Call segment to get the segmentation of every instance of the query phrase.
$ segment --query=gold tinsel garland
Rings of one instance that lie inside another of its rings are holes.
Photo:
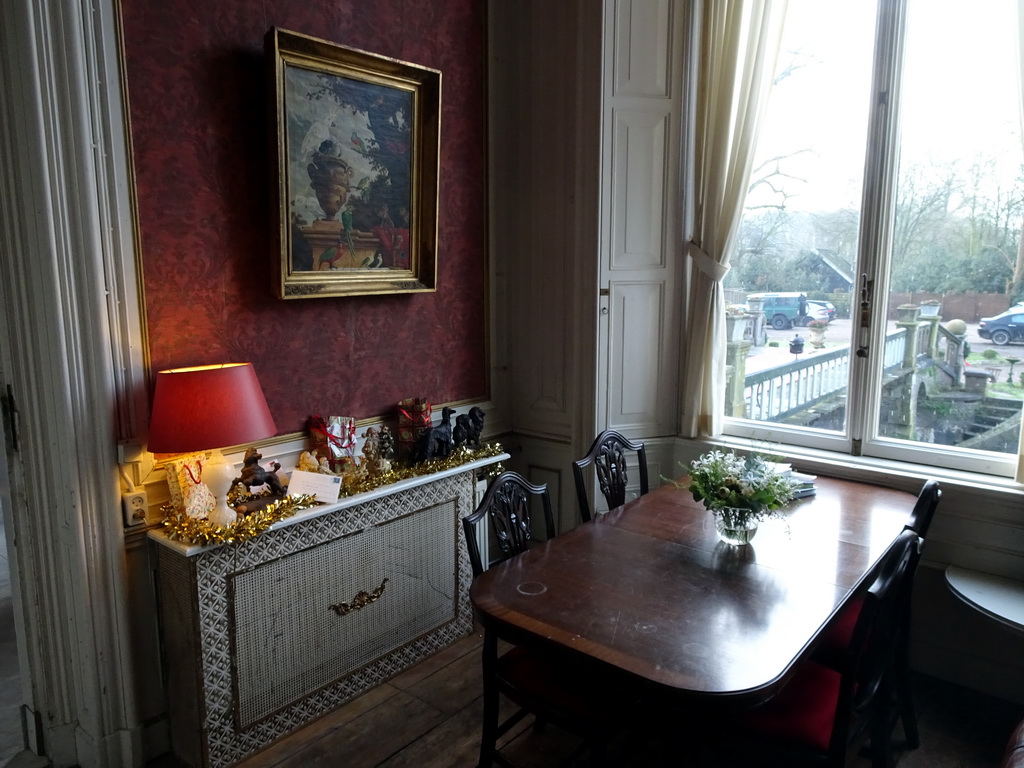
[[[342,497],[363,493],[404,479],[431,474],[458,467],[475,460],[501,455],[504,451],[500,443],[491,443],[474,450],[463,445],[455,449],[448,457],[428,460],[414,465],[396,467],[392,465],[392,470],[376,475],[358,475],[351,479],[343,477]],[[501,463],[489,467],[489,474],[499,474],[502,470]]]
[[[192,518],[167,503],[162,508],[166,516],[164,529],[170,539],[204,546],[243,542],[263,532],[275,523],[296,513],[320,505],[312,495],[290,495],[242,518],[231,526],[220,526],[203,519]],[[475,460],[499,455],[504,452],[500,444],[492,443],[475,450],[460,445],[448,458],[430,460],[412,466],[395,468],[375,476],[358,476],[351,482],[346,482],[340,496],[344,497],[366,492],[401,480],[452,469]],[[229,503],[236,505],[246,500],[268,495],[267,492],[252,495],[236,492],[229,495]],[[488,474],[493,476],[503,471],[500,463],[488,468]]]
[[[266,530],[273,524],[302,510],[312,508],[318,505],[314,495],[292,495],[279,500],[256,512],[242,517],[231,526],[219,526],[205,519],[192,518],[168,504],[163,507],[168,516],[164,523],[164,529],[169,538],[187,543],[205,546],[241,542],[252,538]]]

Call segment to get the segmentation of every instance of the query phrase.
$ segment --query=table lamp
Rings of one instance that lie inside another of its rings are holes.
[[[150,426],[148,449],[154,453],[211,453],[210,458],[204,467],[200,481],[206,484],[216,499],[216,506],[207,517],[216,525],[230,525],[237,520],[236,512],[227,504],[227,495],[235,473],[232,465],[227,462],[220,449],[274,436],[277,430],[251,363],[229,363],[164,370],[157,373]]]

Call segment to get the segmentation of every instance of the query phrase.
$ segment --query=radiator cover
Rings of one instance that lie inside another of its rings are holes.
[[[189,766],[228,767],[471,632],[473,624],[468,592],[472,574],[459,520],[474,508],[475,473],[468,469],[403,483],[363,503],[343,502],[339,510],[315,513],[241,543],[194,551],[171,544],[158,533],[158,573],[173,752]],[[370,599],[387,578],[377,600]]]
[[[229,577],[231,639],[234,646],[237,724],[241,730],[398,649],[411,640],[457,618],[457,572],[451,531],[458,521],[454,499],[348,536],[289,555]],[[361,606],[360,593],[368,600],[379,590],[377,597]]]

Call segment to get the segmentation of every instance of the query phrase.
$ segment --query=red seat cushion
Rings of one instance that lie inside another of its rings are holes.
[[[794,675],[777,696],[762,706],[741,715],[739,725],[767,739],[793,746],[805,747],[821,753],[827,753],[836,715],[841,677],[838,672],[811,660],[800,665]]]
[[[813,655],[814,660],[833,668],[839,668],[850,646],[855,628],[863,605],[863,597],[856,597],[849,602],[829,625]]]

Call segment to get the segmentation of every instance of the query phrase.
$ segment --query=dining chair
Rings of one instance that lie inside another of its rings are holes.
[[[588,522],[592,517],[583,470],[591,464],[594,465],[600,489],[610,510],[623,505],[626,499],[626,488],[628,481],[625,450],[636,451],[639,469],[640,496],[649,492],[648,470],[644,443],[630,440],[616,430],[606,430],[597,437],[584,457],[572,463],[574,478],[582,522]]]
[[[547,657],[533,648],[517,645],[499,656],[497,633],[485,626],[482,652],[484,699],[483,727],[478,768],[490,768],[494,764],[514,768],[517,764],[497,750],[497,741],[527,715],[534,714],[536,728],[550,722],[583,738],[583,744],[569,757],[575,759],[583,749],[589,748],[591,766],[605,766],[608,737],[629,710],[631,700],[599,677]],[[507,471],[492,480],[477,508],[462,521],[474,577],[479,576],[485,569],[477,542],[478,527],[489,521],[499,553],[493,565],[526,552],[533,543],[531,500],[539,502],[547,538],[555,536],[553,512],[546,484],[534,485],[515,472]],[[516,710],[504,720],[499,722],[499,693],[516,704]]]
[[[507,470],[493,479],[475,510],[462,520],[474,577],[480,575],[486,567],[482,560],[475,527],[489,521],[499,553],[497,561],[502,561],[526,551],[534,541],[531,498],[540,502],[546,539],[555,538],[554,518],[547,484],[533,485],[517,473]]]
[[[909,521],[906,527],[916,532],[921,538],[926,538],[936,510],[942,495],[942,491],[938,482],[934,480],[927,480],[920,491]]]
[[[758,751],[760,765],[768,754],[776,756],[787,766],[801,764],[801,758],[834,768],[846,767],[848,753],[865,738],[869,738],[872,768],[891,768],[892,699],[890,670],[896,649],[895,633],[901,620],[902,588],[910,571],[917,566],[921,538],[913,531],[905,528],[884,558],[877,576],[864,593],[849,646],[838,669],[810,660],[801,663],[778,695],[761,706],[735,716],[730,722],[729,741]]]
[[[913,584],[916,567],[916,561],[901,588],[900,620],[896,629],[897,640],[896,651],[893,660],[894,693],[897,698],[899,719],[902,723],[906,748],[911,750],[920,747],[920,739],[912,688],[909,646]],[[862,601],[858,599],[851,602],[830,625],[813,656],[816,661],[835,668],[839,665],[850,644]],[[924,541],[929,530],[942,494],[939,483],[934,480],[927,480],[922,487],[905,529],[916,533]],[[918,551],[916,558],[920,558],[922,552]]]
[[[921,745],[914,701],[910,660],[910,642],[912,595],[917,562],[910,571],[902,590],[901,618],[898,629],[897,652],[894,660],[895,692],[898,701],[899,717],[903,725],[906,749],[916,749]],[[928,480],[924,484],[906,528],[915,532],[922,538],[922,545],[916,554],[917,560],[921,557],[923,546],[942,495],[938,481]]]

